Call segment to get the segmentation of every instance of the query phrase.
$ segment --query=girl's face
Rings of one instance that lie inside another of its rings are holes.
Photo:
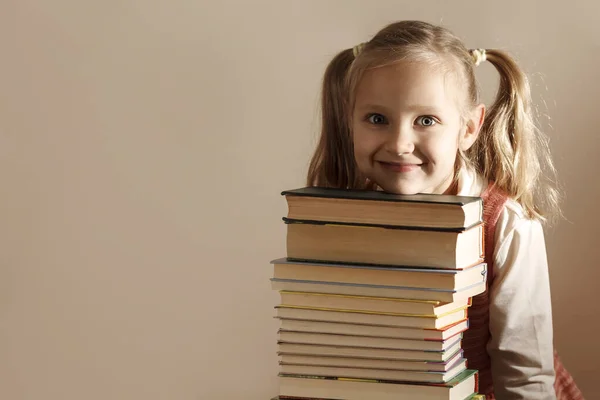
[[[361,173],[386,191],[399,194],[434,193],[446,193],[453,181],[458,150],[467,150],[475,140],[482,122],[484,110],[483,105],[477,106],[468,120],[461,118],[460,107],[465,96],[454,75],[425,63],[401,62],[389,66],[372,69],[366,72],[357,87],[356,100],[352,121],[355,160]]]

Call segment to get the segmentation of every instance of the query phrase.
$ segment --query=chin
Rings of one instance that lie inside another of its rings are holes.
[[[379,185],[385,192],[402,195],[412,195],[422,193],[422,189],[420,186],[407,184],[403,183],[402,184],[392,183],[387,183],[385,184],[381,184]]]

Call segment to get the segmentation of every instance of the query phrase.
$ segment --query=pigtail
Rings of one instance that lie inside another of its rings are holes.
[[[341,52],[331,61],[326,70],[323,79],[321,99],[321,135],[308,169],[307,180],[307,186],[317,186],[341,188],[349,188],[356,187],[359,183],[357,171],[354,160],[350,128],[350,120],[348,110],[348,98],[347,75],[354,59],[352,48]]]
[[[556,174],[550,155],[548,144],[535,124],[532,112],[532,102],[528,79],[516,62],[505,52],[498,50],[487,50],[486,59],[493,64],[500,76],[500,85],[494,102],[488,112],[479,138],[468,153],[469,158],[473,160],[482,174],[522,205],[528,217],[546,220],[558,209],[558,193],[553,185]]]

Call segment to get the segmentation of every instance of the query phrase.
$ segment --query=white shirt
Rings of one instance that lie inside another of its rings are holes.
[[[554,358],[552,312],[547,259],[543,229],[539,221],[528,219],[525,215],[522,207],[515,201],[509,199],[500,215],[496,225],[494,257],[494,280],[490,290],[490,323],[489,328],[491,335],[487,348],[490,357],[495,396],[499,400],[525,399],[529,400],[546,399],[552,400],[556,399],[554,388]],[[487,185],[486,179],[463,167],[458,178],[458,195],[480,196]]]

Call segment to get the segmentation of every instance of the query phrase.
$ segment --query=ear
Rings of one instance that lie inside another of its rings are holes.
[[[466,126],[464,131],[460,139],[459,144],[459,148],[463,151],[468,150],[475,142],[478,137],[480,131],[484,121],[485,115],[485,104],[479,104],[473,108],[466,122]]]

